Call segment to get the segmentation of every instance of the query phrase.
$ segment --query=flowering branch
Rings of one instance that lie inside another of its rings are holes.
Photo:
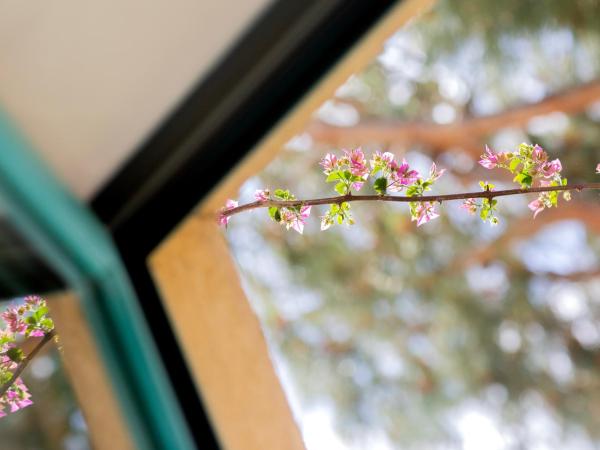
[[[482,191],[439,195],[424,195],[445,172],[433,163],[427,177],[423,177],[404,160],[397,162],[393,154],[376,152],[368,162],[360,148],[349,151],[344,149],[343,155],[328,154],[320,161],[327,183],[335,183],[334,189],[339,196],[302,200],[297,198],[287,190],[277,189],[272,195],[268,189],[255,191],[255,202],[239,205],[235,200],[229,200],[219,214],[219,223],[226,226],[231,216],[238,213],[259,208],[268,208],[269,215],[276,222],[302,233],[305,221],[309,217],[312,206],[321,205],[330,205],[330,209],[321,218],[321,230],[325,230],[335,223],[351,225],[355,223],[350,213],[350,203],[360,201],[404,202],[409,204],[411,220],[416,221],[418,227],[438,217],[435,206],[445,201],[463,200],[461,207],[471,214],[478,214],[483,221],[497,224],[497,197],[538,193],[538,198],[527,205],[534,213],[534,218],[544,209],[558,206],[558,193],[562,192],[563,200],[570,201],[570,191],[600,190],[600,183],[591,183],[568,185],[567,179],[561,176],[562,165],[559,159],[550,161],[546,152],[538,145],[521,144],[517,151],[495,153],[487,147],[479,162],[486,169],[505,169],[515,176],[513,181],[519,184],[520,188],[495,191],[493,184],[480,180]],[[356,195],[351,191],[359,191],[370,177],[374,178],[372,186],[377,195]],[[388,195],[403,191],[404,195]],[[600,163],[595,171],[600,174]]]
[[[12,377],[6,382],[0,386],[0,397],[3,397],[10,388],[16,381],[23,371],[44,346],[56,336],[55,331],[53,330],[44,335],[44,336],[36,345],[33,349],[17,366],[12,373]]]
[[[7,327],[0,330],[0,417],[6,416],[5,407],[9,405],[11,414],[32,404],[31,395],[20,377],[23,371],[45,344],[55,336],[54,325],[53,321],[47,316],[48,308],[45,300],[38,296],[27,296],[22,305],[11,305],[0,315]],[[32,351],[26,356],[21,348],[16,345],[23,337],[42,337]]]
[[[381,195],[356,195],[348,194],[343,196],[339,196],[300,200],[300,199],[284,201],[274,200],[256,201],[237,206],[230,209],[223,210],[220,215],[224,217],[229,217],[239,213],[260,208],[273,207],[287,207],[312,206],[338,204],[345,202],[370,201],[393,202],[434,202],[441,203],[446,201],[461,200],[466,200],[470,198],[481,198],[492,199],[498,197],[535,193],[569,191],[574,190],[579,192],[585,190],[600,190],[600,183],[586,183],[565,186],[539,187],[520,189],[512,189],[493,191],[481,191],[451,194],[437,195],[427,195],[411,197],[405,196]]]

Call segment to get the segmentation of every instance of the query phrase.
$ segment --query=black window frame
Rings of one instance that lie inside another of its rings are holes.
[[[166,118],[92,200],[91,207],[110,231],[127,269],[174,389],[198,448],[218,448],[216,437],[195,387],[182,352],[178,345],[147,265],[148,256],[163,240],[221,180],[333,66],[371,28],[399,1],[321,0],[281,0],[272,4],[244,34],[210,74],[200,81],[172,113]]]

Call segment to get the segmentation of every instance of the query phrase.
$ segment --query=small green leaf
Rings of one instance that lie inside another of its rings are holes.
[[[387,179],[384,177],[380,177],[375,180],[374,184],[374,188],[377,193],[381,195],[385,194],[387,190]]]
[[[10,334],[6,334],[8,335],[0,336],[0,346],[4,345],[5,344],[10,343],[15,341],[15,339],[14,335]]]
[[[290,194],[289,190],[277,189],[276,189],[274,193],[275,198],[281,200],[286,200],[291,199],[294,197]]]
[[[413,184],[407,188],[406,195],[410,197],[420,195],[422,192],[422,187],[417,184]]]
[[[341,181],[337,183],[335,187],[335,191],[339,193],[341,195],[345,195],[347,192],[347,187],[345,183]]]
[[[377,173],[382,170],[382,166],[380,164],[376,164],[373,168],[371,172],[370,171],[371,176],[375,175]]]
[[[340,179],[340,172],[338,171],[334,171],[330,173],[326,179],[326,182],[332,182]]]
[[[52,319],[48,318],[44,318],[40,323],[43,328],[47,330],[51,330],[54,329],[54,324]]]
[[[6,352],[6,356],[8,356],[10,360],[17,363],[23,360],[25,356],[24,355],[23,351],[19,348],[14,347],[9,349]]]
[[[343,224],[343,214],[342,216],[341,214],[337,216],[337,221],[339,225]]]
[[[10,381],[12,378],[13,373],[12,372],[7,370],[7,371],[0,372],[0,383],[3,384],[4,384]]]
[[[44,315],[48,313],[48,308],[44,306],[41,306],[40,308],[35,311],[33,315],[36,319],[36,321],[39,321]]]
[[[269,207],[268,210],[270,216],[274,221],[279,222],[281,221],[281,217],[280,212],[278,207],[272,206],[273,207]]]
[[[522,187],[531,187],[532,179],[531,175],[528,174],[524,172],[520,172],[522,173],[517,174],[513,180],[514,181],[518,182],[521,186]]]
[[[521,162],[518,158],[514,158],[510,163],[509,168],[513,174],[520,163]]]

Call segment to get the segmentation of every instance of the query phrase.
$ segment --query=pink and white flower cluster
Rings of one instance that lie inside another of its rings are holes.
[[[415,204],[414,213],[411,214],[411,221],[416,221],[418,227],[440,216],[435,210],[434,204],[430,202],[420,202]]]
[[[349,194],[352,190],[359,191],[363,186],[369,175],[369,168],[364,153],[360,147],[352,150],[343,150],[343,155],[338,158],[336,154],[329,153],[319,162],[323,169],[323,173],[327,175],[327,182],[336,182],[335,190],[341,195]]]
[[[397,162],[393,153],[376,151],[368,161],[364,153],[360,147],[350,150],[344,150],[341,156],[331,153],[326,154],[319,163],[327,177],[326,181],[335,183],[334,190],[342,197],[351,197],[353,191],[360,191],[370,176],[377,177],[374,181],[373,188],[380,196],[390,192],[399,192],[406,189],[406,197],[421,196],[425,192],[431,190],[431,186],[444,174],[445,170],[437,168],[436,164],[432,163],[428,176],[424,178],[403,159],[401,163]],[[303,233],[304,227],[311,211],[311,206],[298,201],[288,190],[277,189],[272,193],[267,189],[261,189],[254,193],[255,204],[245,205],[245,209],[262,206],[267,207],[271,218],[285,227]],[[335,223],[350,225],[354,224],[349,203],[340,197],[340,202],[330,202],[330,208],[321,219],[321,230],[325,230]],[[435,210],[435,204],[431,202],[410,202],[411,219],[420,226],[439,216]],[[237,201],[229,199],[221,210],[218,220],[220,225],[227,226],[232,211],[240,206]],[[294,202],[292,205],[283,202]]]
[[[389,152],[381,153],[377,150],[370,161],[373,174],[380,172],[382,177],[386,180],[386,190],[389,192],[398,192],[416,182],[420,177],[419,173],[415,170],[411,169],[404,158],[400,164],[395,160],[395,156]]]
[[[344,149],[344,156],[339,158],[334,154],[328,154],[320,161],[329,182],[337,182],[335,189],[340,195],[349,195],[351,189],[360,189],[369,176],[376,177],[373,184],[373,189],[382,196],[389,192],[400,192],[406,188],[406,196],[419,196],[430,190],[432,185],[442,176],[445,170],[439,170],[433,162],[427,179],[423,179],[418,171],[411,168],[404,158],[401,163],[396,161],[395,157],[392,153],[376,151],[369,160],[370,170],[366,167],[366,159],[361,149],[360,148],[350,151]],[[337,204],[331,205],[330,209],[322,218],[321,229],[325,230],[335,223],[354,224],[348,203]],[[435,212],[435,206],[432,202],[415,203],[410,204],[411,217],[419,226],[440,216]]]
[[[566,186],[567,180],[561,176],[562,165],[559,159],[549,160],[548,154],[538,145],[533,145],[522,143],[517,152],[494,152],[487,146],[479,162],[485,169],[502,168],[508,170],[515,176],[513,181],[519,183],[522,189],[538,187]],[[534,213],[534,219],[543,209],[557,206],[558,198],[558,192],[544,192],[539,194],[537,199],[529,203],[529,207]],[[479,206],[470,201],[464,208],[471,212],[475,212]],[[562,197],[566,200],[570,199],[569,191],[565,191]]]
[[[17,378],[12,385],[0,399],[0,418],[6,416],[6,407],[10,408],[10,412],[13,413],[28,406],[34,404],[31,400],[31,395],[25,384],[21,378]],[[2,357],[0,361],[0,365],[5,366],[6,357]],[[9,367],[14,370],[18,365],[13,363]]]
[[[298,233],[303,234],[304,227],[306,220],[310,215],[311,210],[312,206],[301,206],[299,209],[282,207],[280,212],[281,218],[280,223],[288,230],[291,228],[298,232]]]
[[[17,346],[18,340],[24,337],[42,337],[54,329],[53,321],[47,315],[48,309],[45,300],[38,296],[29,296],[24,298],[24,303],[17,305],[10,305],[0,316],[6,325],[0,332],[0,379],[5,380],[12,378],[14,370],[18,367],[19,363],[24,357],[23,353]],[[11,413],[32,404],[28,390],[21,379],[17,378],[0,399],[0,417],[6,416],[6,407],[10,408]]]

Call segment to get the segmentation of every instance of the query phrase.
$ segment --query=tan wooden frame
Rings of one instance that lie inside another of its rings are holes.
[[[232,172],[193,213],[178,226],[150,257],[149,264],[167,310],[221,444],[227,450],[299,450],[305,448],[302,439],[270,359],[268,349],[258,320],[247,301],[221,230],[216,226],[215,213],[229,196],[234,198],[241,184],[268,164],[291,138],[305,128],[320,105],[334,95],[335,90],[353,74],[363,69],[382,51],[384,41],[412,18],[432,5],[435,0],[406,0],[398,5],[365,36],[349,53],[273,130]]]
[[[94,448],[100,450],[129,450],[135,448],[133,441],[121,412],[110,381],[95,343],[94,339],[89,330],[79,301],[73,293],[52,294],[47,298],[51,316],[55,323],[62,362],[86,422],[90,440]]]

